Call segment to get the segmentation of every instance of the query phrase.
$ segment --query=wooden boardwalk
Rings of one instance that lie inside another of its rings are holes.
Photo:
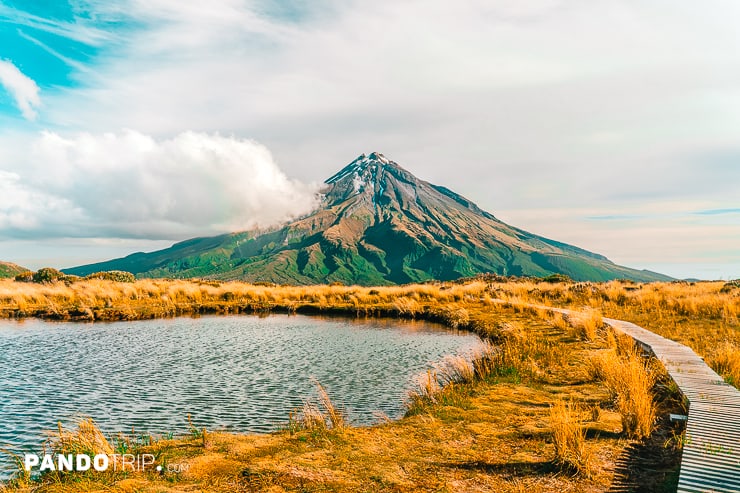
[[[632,323],[606,318],[605,323],[630,336],[662,362],[669,374],[689,403],[689,410],[685,442],[682,454],[678,487],[678,493],[740,493],[740,391],[728,384],[715,372],[692,349],[653,333]]]
[[[658,335],[632,323],[613,319],[603,320],[614,329],[630,336],[645,350],[660,360],[669,374],[689,403],[689,409],[685,443],[683,448],[677,493],[740,493],[740,391],[728,384],[715,372],[691,349],[681,344]],[[553,309],[567,315],[577,315],[577,311]]]

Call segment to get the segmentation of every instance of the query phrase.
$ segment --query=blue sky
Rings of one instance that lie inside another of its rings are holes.
[[[538,0],[396,1],[322,1],[216,0],[201,3],[172,0],[87,0],[18,2],[0,0],[0,258],[35,267],[50,265],[63,267],[166,246],[183,238],[271,224],[310,210],[318,184],[362,152],[380,151],[421,178],[451,188],[513,225],[603,254],[618,263],[661,271],[678,277],[740,278],[740,64],[739,4],[730,0],[717,0],[709,10],[689,0],[591,1]]]
[[[0,44],[3,48],[3,59],[14,61],[20,70],[45,90],[60,86],[69,86],[77,83],[74,70],[60,57],[65,57],[81,64],[90,63],[93,57],[98,51],[98,47],[71,38],[61,33],[48,29],[58,23],[75,22],[70,6],[62,2],[20,2],[20,6],[35,7],[24,11],[13,6],[19,2],[4,2],[0,10],[0,17],[3,21],[0,27]],[[55,57],[52,50],[60,54]],[[40,8],[44,4],[49,4],[44,8]],[[4,112],[9,111],[6,105]]]

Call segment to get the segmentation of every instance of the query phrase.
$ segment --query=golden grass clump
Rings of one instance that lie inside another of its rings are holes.
[[[506,322],[498,325],[496,337],[500,342],[493,352],[492,357],[493,374],[497,376],[512,377],[516,380],[523,378],[529,378],[542,379],[547,370],[562,366],[568,357],[566,346],[558,342],[548,335],[525,327],[520,322]]]
[[[586,436],[585,431],[578,418],[578,410],[574,408],[572,403],[560,400],[550,407],[550,421],[553,442],[555,449],[555,463],[566,469],[571,470],[586,477],[590,477],[593,469],[593,455],[586,445]]]
[[[312,377],[312,382],[316,385],[317,389],[319,404],[317,404],[311,400],[304,401],[302,408],[298,411],[290,414],[288,427],[291,432],[295,431],[304,430],[314,432],[318,432],[330,430],[340,430],[345,429],[348,425],[345,415],[332,401],[326,390],[320,382]]]
[[[725,378],[726,382],[737,387],[740,383],[740,345],[729,341],[724,341],[717,349],[714,353],[708,360],[708,364],[712,367]]]
[[[476,373],[474,365],[470,359],[457,355],[447,355],[441,362],[436,365],[438,368],[438,378],[442,381],[442,385],[450,383],[472,383],[476,377]]]
[[[432,370],[426,370],[428,371],[416,377],[416,387],[409,392],[409,408],[413,408],[414,406],[423,402],[427,402],[436,403],[438,394],[442,391],[443,387],[440,383],[437,372]]]
[[[295,417],[291,416],[291,422],[295,425],[294,428],[312,431],[322,431],[327,429],[326,417],[324,415],[315,403],[311,401],[305,401],[299,414]]]
[[[416,381],[416,387],[409,392],[407,404],[407,414],[416,414],[430,405],[439,403],[443,398],[454,400],[459,385],[473,384],[477,381],[483,380],[496,373],[498,369],[498,355],[500,350],[489,342],[485,342],[474,351],[470,357],[458,355],[448,355],[435,365],[435,367],[417,376]]]
[[[566,333],[570,330],[571,326],[570,325],[562,313],[556,312],[552,312],[549,318],[551,325],[558,330]]]
[[[58,433],[50,438],[50,444],[53,451],[60,454],[86,454],[92,456],[99,454],[111,455],[114,454],[114,449],[92,418],[83,418],[77,424],[77,429],[74,431],[65,430],[60,421],[58,424]]]
[[[581,313],[577,316],[573,323],[577,336],[581,339],[589,341],[595,341],[598,335],[598,331],[602,329],[604,325],[602,316],[597,310],[589,310],[589,311]]]
[[[455,304],[448,305],[443,305],[437,309],[437,315],[448,325],[453,328],[460,328],[464,327],[470,323],[470,315],[468,310]]]
[[[656,409],[652,390],[656,381],[655,371],[643,359],[635,349],[620,356],[614,349],[608,349],[592,357],[590,361],[591,373],[595,378],[602,381],[609,392],[622,418],[623,432],[630,438],[640,439],[650,436],[654,427],[656,416]]]
[[[412,298],[406,297],[401,297],[393,300],[393,306],[401,316],[409,316],[414,317],[422,311],[422,307],[418,301]]]
[[[314,382],[317,388],[319,400],[328,418],[331,425],[331,428],[336,430],[345,428],[347,425],[344,413],[339,409],[336,406],[332,401],[326,390],[319,381],[314,379]]]

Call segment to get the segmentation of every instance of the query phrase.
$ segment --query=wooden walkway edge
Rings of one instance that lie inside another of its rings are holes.
[[[669,374],[689,403],[689,409],[685,440],[682,453],[677,493],[740,493],[740,391],[728,384],[715,372],[691,348],[653,333],[632,323],[606,318],[605,323],[635,339],[644,349],[660,360]]]
[[[629,322],[605,318],[604,322],[616,330],[630,336],[646,351],[661,361],[670,376],[689,403],[689,409],[685,440],[682,453],[677,493],[740,493],[740,391],[728,384],[715,372],[689,347],[661,336]],[[577,316],[577,311],[541,306],[546,309]]]

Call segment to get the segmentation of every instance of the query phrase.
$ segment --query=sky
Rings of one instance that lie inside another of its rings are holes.
[[[317,0],[213,0],[205,2],[174,0],[0,0],[0,259],[31,267],[67,267],[165,247],[187,238],[273,225],[312,210],[321,183],[361,153],[380,151],[422,179],[448,187],[514,226],[606,255],[619,264],[658,271],[678,278],[740,279],[740,29],[740,3],[730,0],[702,3],[686,0],[460,0],[389,1]]]

